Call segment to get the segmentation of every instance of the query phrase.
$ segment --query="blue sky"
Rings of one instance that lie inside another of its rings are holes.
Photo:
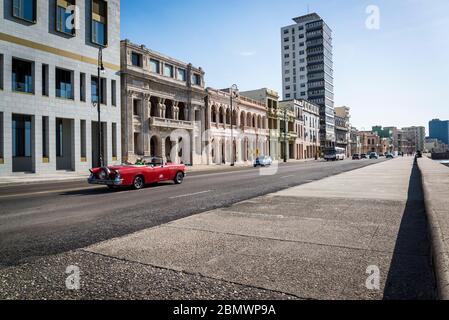
[[[449,119],[449,1],[445,0],[343,0],[278,0],[122,0],[121,8],[122,20],[122,37],[162,53],[203,68],[206,73],[206,85],[217,88],[224,88],[236,83],[241,90],[247,90],[268,87],[282,92],[280,28],[293,23],[291,18],[307,13],[307,8],[321,15],[333,30],[335,94],[336,106],[345,105],[352,109],[352,123],[360,129],[374,125],[395,126],[426,125],[433,118]],[[368,30],[364,24],[368,16],[366,9],[368,5],[377,5],[380,10],[380,30]]]

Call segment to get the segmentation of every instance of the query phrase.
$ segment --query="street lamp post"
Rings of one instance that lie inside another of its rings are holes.
[[[235,166],[235,155],[236,151],[234,148],[234,143],[233,124],[234,113],[233,110],[233,102],[234,94],[235,94],[237,98],[237,94],[238,88],[236,84],[234,84],[231,86],[230,99],[231,119],[231,166]]]
[[[103,166],[102,144],[101,111],[101,75],[105,70],[103,65],[102,52],[102,47],[99,48],[98,58],[98,62],[97,69],[98,73],[97,82],[97,98],[96,105],[97,103],[98,123],[98,136],[97,134],[98,142],[98,166],[101,167]]]

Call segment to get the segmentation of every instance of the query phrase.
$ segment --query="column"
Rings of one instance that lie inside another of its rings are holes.
[[[133,92],[129,91],[128,92],[128,93],[126,105],[127,105],[126,112],[126,125],[127,127],[125,133],[125,137],[122,137],[123,140],[125,144],[125,150],[126,150],[125,154],[128,160],[134,156],[134,135],[133,112]]]
[[[12,172],[12,112],[3,111],[3,120],[3,126],[2,124],[3,132],[3,164],[0,164],[0,175],[10,175]]]
[[[31,139],[32,149],[32,167],[34,173],[38,173],[42,171],[42,116],[37,115],[33,115],[32,118]]]
[[[142,139],[144,156],[150,156],[150,152],[149,148],[150,148],[149,138],[150,132],[149,123],[151,103],[150,102],[151,95],[147,94],[144,94],[143,98],[143,102],[142,123]]]
[[[179,102],[177,101],[173,101],[172,109],[173,115],[173,119],[175,120],[179,120],[179,106],[178,108]],[[186,117],[185,119],[187,119]]]

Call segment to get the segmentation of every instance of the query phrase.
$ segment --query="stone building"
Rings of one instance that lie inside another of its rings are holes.
[[[292,118],[294,120],[289,122],[288,136],[289,142],[288,146],[289,158],[297,160],[313,159],[318,156],[320,149],[320,123],[319,106],[306,100],[288,100],[280,102],[280,108],[288,110],[292,112],[292,115],[288,114],[288,118]],[[283,132],[281,129],[281,136],[283,136]]]
[[[346,156],[351,157],[350,150],[350,110],[348,107],[342,106],[344,107],[335,107],[335,127],[336,147],[342,148],[346,150]]]
[[[372,152],[376,152],[379,154],[384,154],[390,151],[390,144],[388,138],[381,138],[376,132],[368,131],[359,131],[358,134],[360,138],[361,148],[361,153],[368,154]]]
[[[251,164],[254,159],[258,156],[268,154],[269,148],[269,134],[267,112],[266,104],[246,97],[230,89],[219,90],[211,88],[207,88],[206,106],[207,114],[206,124],[207,132],[205,139],[207,146],[205,154],[207,154],[208,164]],[[233,100],[232,109],[231,106],[231,95]]]
[[[0,175],[8,175],[18,172],[47,173],[74,171],[88,173],[88,169],[98,165],[99,151],[97,140],[99,126],[103,132],[102,151],[104,163],[110,165],[120,163],[120,42],[120,0],[64,1],[51,1],[47,0],[33,1],[5,0],[0,7]],[[102,52],[104,71],[99,82],[97,75],[99,48],[103,48]],[[101,104],[101,127],[97,124],[97,109],[93,107],[99,99]],[[99,84],[103,93],[98,98],[96,90]],[[69,24],[71,15],[79,24]]]
[[[352,127],[351,126],[350,133],[350,144],[349,142],[350,148],[350,156],[354,155],[355,154],[361,154],[362,149],[361,138],[357,129],[358,128]]]
[[[279,160],[282,158],[281,149],[281,144],[282,144],[280,128],[284,115],[282,112],[279,112],[279,95],[276,91],[266,88],[262,88],[255,90],[240,92],[240,96],[241,95],[260,102],[266,104],[267,109],[268,125],[268,129],[270,130],[269,147],[268,155],[269,155],[275,160]]]
[[[144,156],[156,156],[161,157],[166,161],[191,165],[204,164],[208,161],[203,155],[204,146],[202,137],[205,130],[206,117],[205,108],[204,70],[148,49],[144,46],[133,44],[128,40],[123,40],[121,44],[122,96],[122,151],[124,159],[131,162]]]

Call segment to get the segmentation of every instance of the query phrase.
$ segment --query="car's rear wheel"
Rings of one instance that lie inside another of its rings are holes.
[[[175,184],[182,184],[184,178],[184,174],[182,172],[178,172],[175,176],[174,181]]]
[[[133,181],[133,187],[135,190],[139,190],[143,188],[144,186],[144,181],[142,176],[136,176]]]

